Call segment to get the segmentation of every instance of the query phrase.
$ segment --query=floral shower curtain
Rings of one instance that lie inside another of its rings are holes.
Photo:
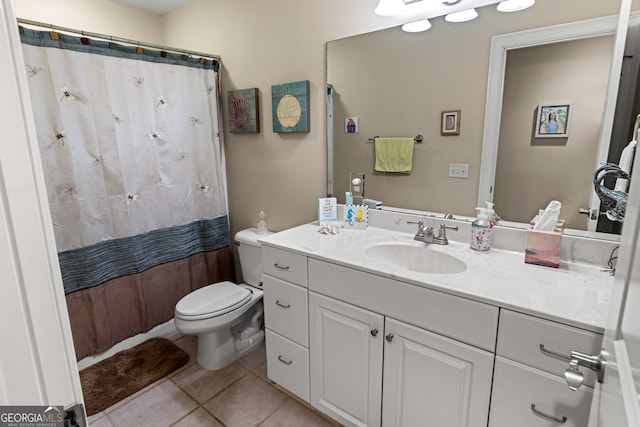
[[[188,292],[214,281],[233,279],[228,220],[224,154],[221,139],[219,100],[219,62],[57,33],[20,28],[25,61],[60,264],[78,358],[104,350],[123,339],[148,330],[172,317],[175,303]]]

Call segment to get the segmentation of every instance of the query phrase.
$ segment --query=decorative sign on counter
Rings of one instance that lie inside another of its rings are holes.
[[[337,200],[334,196],[329,198],[318,198],[318,224],[321,225],[337,221]]]
[[[368,226],[368,206],[364,205],[345,205],[344,210],[344,223],[343,221],[344,228],[366,230]]]

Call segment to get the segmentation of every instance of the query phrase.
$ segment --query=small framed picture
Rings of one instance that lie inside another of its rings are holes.
[[[572,110],[572,102],[565,103],[549,104],[539,104],[537,109],[535,129],[535,138],[565,138],[569,136]]]
[[[459,135],[460,133],[461,110],[450,110],[448,111],[442,111],[441,116],[441,135],[447,136],[452,135]]]
[[[227,92],[228,101],[229,128],[231,133],[260,133],[259,113],[258,88],[249,88],[251,89],[233,90]]]
[[[345,133],[358,133],[358,117],[351,117],[349,118],[345,118]]]

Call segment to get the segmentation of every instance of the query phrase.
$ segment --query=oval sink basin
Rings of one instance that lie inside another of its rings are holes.
[[[375,260],[390,266],[401,268],[417,272],[435,274],[453,274],[462,272],[466,270],[467,266],[464,262],[454,256],[436,250],[432,247],[420,242],[391,242],[377,244],[369,247],[364,250],[364,255]]]

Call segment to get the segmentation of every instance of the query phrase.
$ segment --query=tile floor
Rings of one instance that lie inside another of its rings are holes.
[[[89,417],[90,427],[162,427],[166,426],[193,427],[208,426],[249,427],[253,426],[270,427],[333,427],[338,426],[277,388],[267,378],[266,358],[264,343],[254,351],[223,369],[216,371],[207,371],[195,362],[197,339],[191,336],[182,336],[173,341],[190,355],[191,359],[188,364],[164,378],[102,412]]]

